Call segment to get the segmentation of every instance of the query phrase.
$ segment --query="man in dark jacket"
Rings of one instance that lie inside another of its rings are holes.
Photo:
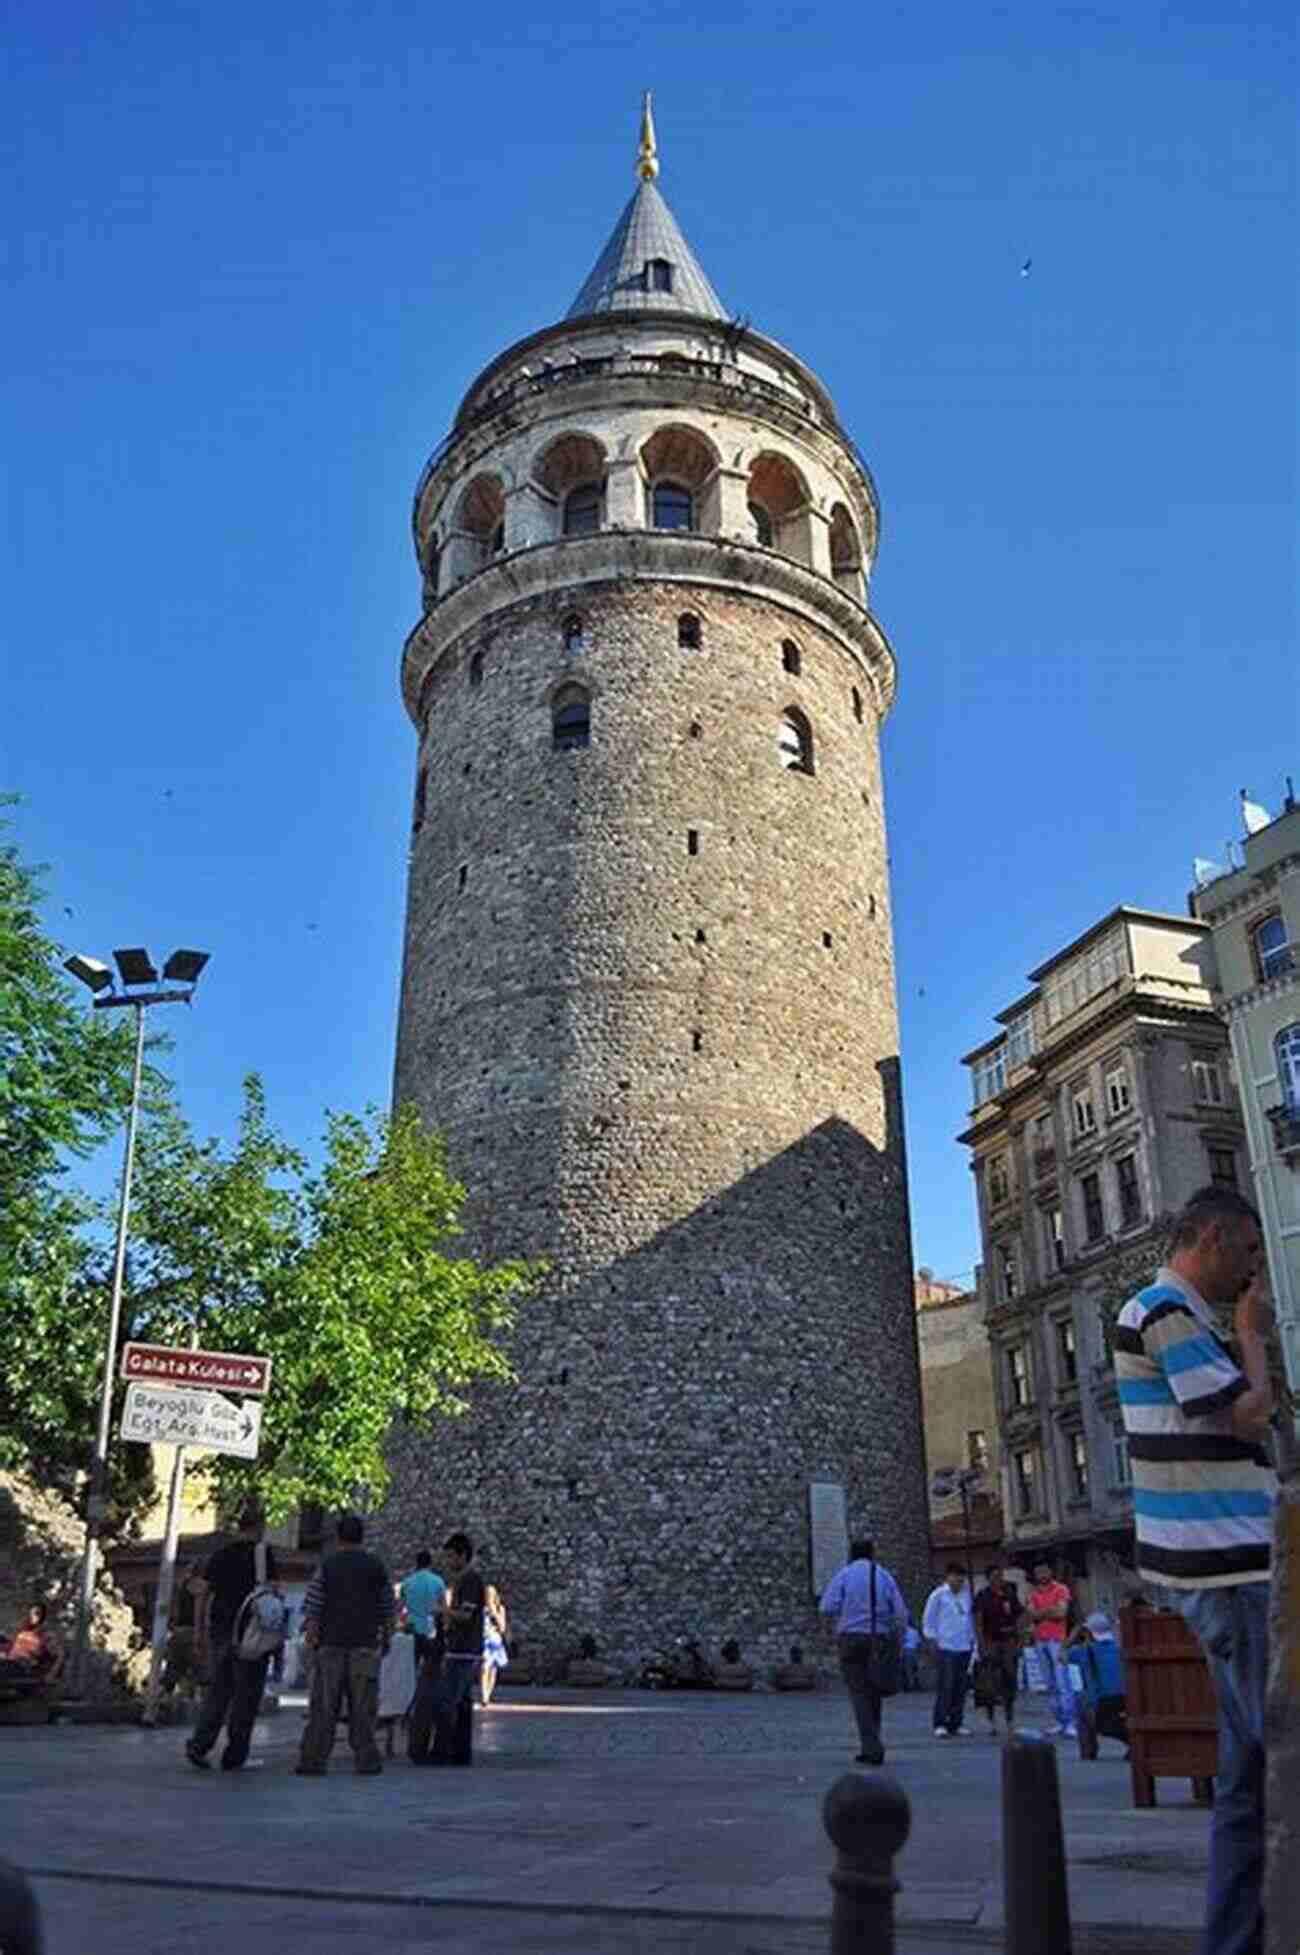
[[[303,1609],[303,1638],[315,1652],[310,1705],[295,1772],[309,1776],[323,1776],[333,1747],[341,1698],[346,1683],[349,1700],[349,1737],[357,1773],[371,1776],[383,1770],[375,1733],[379,1669],[391,1639],[395,1609],[392,1583],[383,1561],[361,1546],[364,1530],[361,1517],[349,1513],[337,1523],[338,1549],[326,1558],[308,1587]]]
[[[262,1547],[263,1517],[259,1508],[250,1504],[239,1515],[237,1536],[210,1556],[197,1583],[194,1654],[200,1674],[206,1669],[209,1680],[195,1730],[185,1749],[185,1756],[196,1769],[209,1770],[208,1756],[225,1725],[226,1741],[220,1765],[223,1771],[241,1770],[247,1761],[253,1729],[264,1691],[269,1655],[250,1660],[237,1656],[233,1637],[241,1606],[262,1578],[271,1583],[278,1579],[275,1558],[269,1547]]]

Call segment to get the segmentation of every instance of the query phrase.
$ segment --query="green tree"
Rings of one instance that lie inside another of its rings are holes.
[[[179,1341],[197,1327],[205,1348],[256,1352],[274,1362],[257,1463],[210,1458],[223,1504],[255,1491],[273,1519],[311,1502],[331,1506],[380,1501],[389,1483],[384,1442],[396,1418],[419,1428],[465,1410],[464,1390],[474,1379],[509,1379],[513,1373],[497,1340],[541,1275],[541,1266],[515,1260],[488,1267],[453,1253],[465,1191],[449,1174],[442,1137],[424,1131],[412,1108],[391,1118],[330,1115],[322,1170],[311,1176],[301,1155],[271,1130],[260,1080],[249,1077],[238,1135],[231,1148],[195,1142],[174,1112],[153,1123],[141,1149],[128,1304],[132,1336]]]

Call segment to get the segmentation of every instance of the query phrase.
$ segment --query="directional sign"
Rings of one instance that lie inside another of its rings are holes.
[[[154,1381],[180,1386],[235,1391],[256,1396],[264,1396],[269,1388],[272,1361],[266,1357],[209,1351],[163,1347],[129,1341],[123,1348],[121,1375],[127,1380]]]
[[[138,1382],[128,1385],[120,1436],[131,1441],[179,1445],[251,1459],[257,1458],[262,1410],[260,1403],[239,1404],[219,1393]]]

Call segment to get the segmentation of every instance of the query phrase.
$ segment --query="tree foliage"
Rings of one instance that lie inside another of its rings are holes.
[[[204,1348],[258,1353],[273,1360],[272,1386],[264,1408],[260,1457],[254,1466],[227,1458],[210,1461],[224,1502],[255,1491],[273,1519],[311,1502],[332,1506],[379,1501],[389,1485],[384,1445],[395,1418],[420,1428],[465,1410],[464,1390],[476,1379],[510,1379],[512,1370],[497,1340],[540,1275],[540,1266],[516,1260],[488,1267],[453,1253],[465,1191],[449,1174],[442,1137],[424,1131],[413,1108],[391,1118],[330,1115],[323,1168],[316,1175],[268,1123],[261,1082],[250,1076],[237,1138],[231,1148],[195,1143],[174,1113],[154,1125],[142,1148],[134,1222],[129,1308],[132,1336],[180,1342],[196,1327]]]

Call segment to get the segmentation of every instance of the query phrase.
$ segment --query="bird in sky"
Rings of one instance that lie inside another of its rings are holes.
[[[1020,276],[1026,279],[1029,275],[1032,267],[1032,257],[1027,257],[1022,263],[1020,267]]]

